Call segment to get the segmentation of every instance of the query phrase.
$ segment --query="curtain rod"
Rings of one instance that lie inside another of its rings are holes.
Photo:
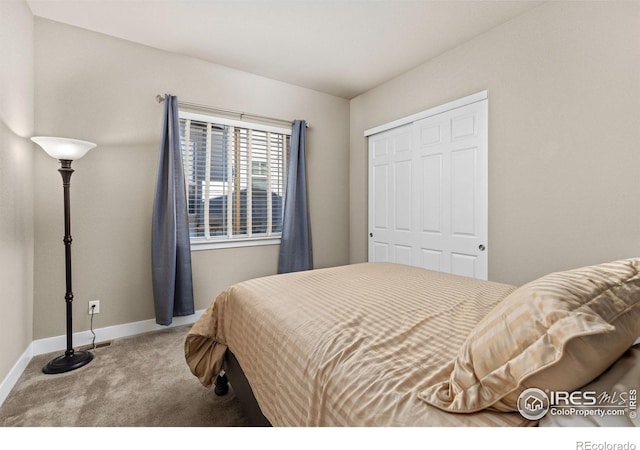
[[[244,117],[249,117],[284,123],[291,124],[295,121],[276,118],[260,115],[225,109],[219,108],[188,102],[178,101],[178,104],[183,106],[197,109],[204,110],[226,114],[236,115],[240,117],[241,120]],[[161,104],[164,100],[164,96],[158,94],[155,99]],[[309,123],[306,123],[306,128],[309,128]]]

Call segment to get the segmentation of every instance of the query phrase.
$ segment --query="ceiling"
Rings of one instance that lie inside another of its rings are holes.
[[[350,99],[422,63],[543,3],[539,1],[474,0],[418,1],[390,0],[384,1],[362,0],[233,1],[199,0],[26,0],[34,15],[165,50],[191,56],[233,68],[341,97]]]

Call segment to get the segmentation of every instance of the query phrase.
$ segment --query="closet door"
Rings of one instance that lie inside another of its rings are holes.
[[[414,155],[418,169],[415,188],[419,195],[419,200],[414,206],[418,228],[415,244],[420,253],[416,266],[487,280],[487,234],[488,210],[486,101],[462,107],[421,120],[414,123],[415,141]]]
[[[410,124],[370,137],[369,142],[369,260],[395,262],[409,265],[413,264],[414,228],[412,213],[414,200],[413,183],[413,125]]]
[[[487,241],[488,233],[487,126],[487,101],[484,100],[433,115],[369,137],[369,260],[402,263],[487,280],[488,272]]]

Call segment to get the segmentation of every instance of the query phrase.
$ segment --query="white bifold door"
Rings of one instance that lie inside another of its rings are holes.
[[[488,172],[487,150],[488,144],[487,103],[486,99],[451,109],[439,108],[437,113],[425,117],[369,136],[369,261],[387,261],[423,267],[429,269],[487,280],[488,272],[487,242],[488,232]]]

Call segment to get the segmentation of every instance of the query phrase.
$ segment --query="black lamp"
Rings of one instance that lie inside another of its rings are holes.
[[[55,358],[48,362],[43,369],[44,374],[59,374],[77,369],[89,363],[93,358],[93,353],[86,351],[74,351],[73,347],[72,326],[72,305],[73,299],[71,269],[71,244],[72,240],[70,232],[70,205],[69,196],[70,178],[74,171],[71,167],[72,161],[80,158],[97,145],[93,143],[74,139],[54,137],[32,137],[31,140],[39,145],[50,156],[60,161],[61,167],[59,171],[62,176],[63,182],[65,234],[63,241],[65,246],[66,294],[65,293],[66,309],[66,341],[67,347],[64,355]]]

